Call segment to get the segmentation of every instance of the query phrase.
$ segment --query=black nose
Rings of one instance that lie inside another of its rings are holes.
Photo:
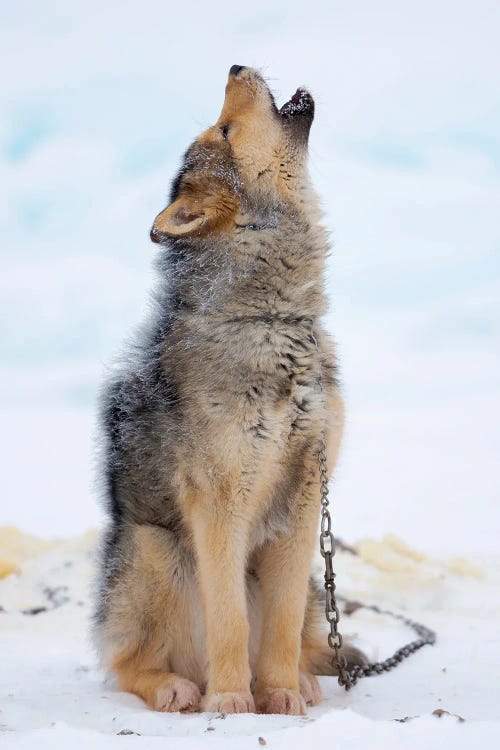
[[[231,75],[236,76],[240,71],[245,69],[245,66],[239,65],[232,65],[229,71],[229,75]]]

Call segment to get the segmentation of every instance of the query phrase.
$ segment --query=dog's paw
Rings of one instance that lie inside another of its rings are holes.
[[[322,695],[319,683],[316,677],[309,672],[299,672],[299,689],[303,699],[307,705],[312,706],[318,705],[322,700]]]
[[[202,701],[202,710],[207,712],[228,713],[255,713],[255,707],[254,700],[250,692],[225,692],[223,693],[210,693],[205,695]]]
[[[304,698],[299,691],[292,690],[284,688],[268,688],[257,694],[256,700],[257,712],[266,714],[306,715],[306,703]]]
[[[193,712],[198,711],[200,706],[201,696],[198,686],[186,678],[176,675],[172,675],[165,680],[157,689],[154,701],[154,708],[159,711],[170,712]]]

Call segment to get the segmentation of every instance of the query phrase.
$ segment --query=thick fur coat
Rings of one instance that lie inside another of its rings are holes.
[[[116,674],[121,688],[138,694],[154,709],[302,713],[321,698],[315,674],[332,674],[322,617],[323,603],[310,576],[319,518],[318,443],[326,436],[329,471],[334,467],[342,433],[343,413],[332,343],[319,321],[325,309],[323,274],[328,244],[306,169],[308,135],[314,112],[313,98],[301,88],[279,111],[260,73],[241,66],[231,67],[221,117],[189,149],[172,188],[170,204],[156,219],[150,236],[161,245],[155,313],[138,338],[138,344],[104,391],[102,402],[105,483],[110,523],[103,542],[94,630],[104,664]],[[344,651],[351,663],[362,660],[362,654],[346,646]]]

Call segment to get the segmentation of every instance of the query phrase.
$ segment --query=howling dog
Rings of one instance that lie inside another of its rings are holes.
[[[110,523],[103,539],[94,632],[103,664],[116,675],[120,688],[136,694],[155,710],[302,714],[322,699],[316,675],[335,673],[327,643],[322,591],[311,575],[312,558],[317,543],[320,502],[318,444],[324,435],[329,473],[335,464],[343,429],[343,403],[339,390],[333,344],[319,321],[327,306],[322,281],[328,242],[307,170],[307,144],[315,107],[311,95],[301,87],[279,110],[264,78],[254,69],[236,65],[230,68],[221,117],[190,146],[172,186],[169,205],[155,219],[150,238],[160,245],[159,283],[154,296],[154,313],[102,394],[103,473]],[[363,654],[350,645],[342,646],[348,664],[363,663]]]

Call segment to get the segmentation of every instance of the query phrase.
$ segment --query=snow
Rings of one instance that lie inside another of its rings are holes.
[[[436,629],[439,639],[434,647],[426,646],[391,673],[362,680],[349,694],[340,689],[334,678],[320,678],[325,700],[320,706],[309,709],[307,717],[195,714],[166,714],[150,711],[137,697],[117,691],[111,678],[101,672],[89,642],[88,625],[95,532],[81,536],[38,546],[28,538],[25,558],[17,572],[0,581],[2,651],[0,681],[0,747],[5,748],[106,748],[115,746],[158,747],[169,737],[176,747],[197,748],[201,746],[258,748],[260,736],[270,748],[301,748],[326,741],[331,748],[357,748],[369,742],[370,747],[441,748],[445,743],[454,748],[470,747],[480,740],[483,748],[494,748],[500,739],[500,692],[493,665],[500,645],[498,588],[499,566],[475,566],[431,558],[390,535],[381,540],[365,539],[356,546],[358,554],[338,550],[335,561],[341,592],[348,597],[400,611]],[[360,609],[342,619],[342,628],[373,658],[384,658],[413,637],[406,627],[388,617]]]

